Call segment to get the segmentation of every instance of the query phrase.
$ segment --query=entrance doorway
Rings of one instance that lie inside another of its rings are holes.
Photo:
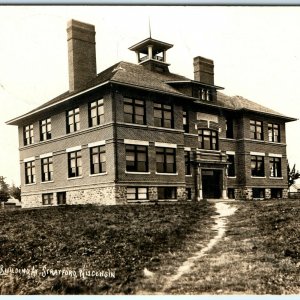
[[[203,198],[206,199],[220,199],[222,194],[221,193],[221,181],[222,179],[220,170],[215,170],[203,169],[202,172],[202,188]]]

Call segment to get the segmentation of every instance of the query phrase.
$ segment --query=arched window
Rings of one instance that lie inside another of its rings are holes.
[[[199,148],[203,149],[212,150],[218,150],[218,132],[214,130],[206,129],[199,129],[198,132],[198,134]]]

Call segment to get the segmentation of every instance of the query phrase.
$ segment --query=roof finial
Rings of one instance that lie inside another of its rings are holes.
[[[148,17],[149,21],[149,33],[151,39],[151,23],[150,16]]]

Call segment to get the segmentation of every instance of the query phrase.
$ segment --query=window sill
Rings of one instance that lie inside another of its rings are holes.
[[[143,203],[150,202],[150,200],[148,199],[141,200],[135,199],[133,200],[127,200],[128,203]]]
[[[276,180],[277,179],[278,180],[282,180],[284,178],[282,177],[271,177],[271,176],[268,178]]]
[[[67,180],[71,180],[80,179],[84,177],[82,176],[78,176],[76,177],[68,177]]]
[[[179,200],[175,199],[159,199],[156,201],[163,202],[167,202],[165,201],[172,202],[176,202]]]
[[[152,173],[149,172],[136,172],[132,171],[134,172],[129,171],[125,171],[125,174],[135,174],[148,175]]]
[[[163,173],[155,172],[156,175],[174,175],[172,176],[177,175],[178,175],[178,172],[174,173]]]
[[[104,172],[102,173],[91,174],[89,175],[90,177],[103,176],[109,174],[106,172]]]
[[[26,186],[32,186],[37,184],[36,181],[35,183],[30,183],[24,185]]]
[[[189,174],[187,175],[184,176],[186,177],[192,177],[194,175]]]
[[[227,176],[227,177],[232,179],[236,179],[236,176]]]
[[[263,179],[267,177],[265,176],[251,176],[251,178]]]
[[[41,181],[41,184],[53,183],[55,181],[52,180],[50,181]]]

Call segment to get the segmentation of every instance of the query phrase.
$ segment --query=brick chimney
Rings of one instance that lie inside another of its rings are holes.
[[[94,25],[89,24],[80,22],[72,19],[73,20],[68,21],[67,27],[68,43],[68,51],[69,73],[69,91],[71,92],[85,87],[85,84],[92,79],[96,77],[96,61],[95,38],[95,29]]]
[[[195,57],[193,62],[194,68],[194,79],[195,81],[199,81],[206,84],[214,85],[214,64],[213,60],[207,59],[203,57],[198,56],[196,57]]]

